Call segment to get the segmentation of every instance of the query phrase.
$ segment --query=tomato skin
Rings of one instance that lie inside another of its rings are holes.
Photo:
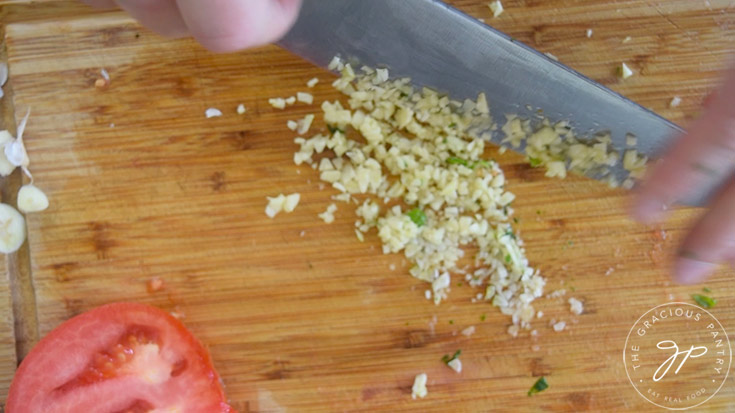
[[[114,303],[99,307],[69,319],[53,330],[36,345],[19,366],[10,388],[5,411],[9,413],[42,413],[81,412],[110,413],[139,412],[176,407],[187,413],[236,413],[228,404],[217,373],[205,348],[178,319],[157,308],[137,303]],[[119,358],[117,365],[108,363]]]

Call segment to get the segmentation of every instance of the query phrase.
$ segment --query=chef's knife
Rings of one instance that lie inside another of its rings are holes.
[[[485,92],[495,121],[501,126],[506,122],[505,114],[515,114],[532,119],[539,109],[552,121],[568,120],[580,135],[610,132],[614,148],[622,153],[626,147],[626,134],[634,134],[638,139],[636,150],[650,157],[656,155],[683,130],[673,123],[537,51],[437,0],[304,0],[302,12],[295,26],[279,44],[288,50],[324,68],[334,56],[357,60],[362,64],[375,67],[389,67],[391,76],[410,77],[415,84],[446,92],[454,99],[476,98],[479,92]],[[702,204],[716,188],[703,188],[685,203],[696,205]],[[620,161],[611,173],[621,181],[627,174]],[[492,139],[498,144],[503,137],[502,132],[495,132]]]

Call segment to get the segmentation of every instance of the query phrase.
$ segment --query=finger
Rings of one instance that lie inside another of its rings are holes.
[[[207,7],[202,7],[200,0],[177,0],[182,16],[191,33],[202,45],[215,52],[228,52],[265,44],[275,41],[284,35],[296,20],[300,6],[302,0],[211,0],[207,3]]]
[[[727,82],[719,92],[712,95],[711,102],[704,115],[691,126],[688,132],[679,139],[673,147],[653,169],[636,191],[633,216],[642,221],[651,222],[660,219],[666,207],[677,201],[681,201],[698,188],[711,187],[719,181],[731,176],[735,171],[735,105],[730,101],[735,94],[735,70],[733,70]]]
[[[182,37],[189,34],[185,24],[178,10],[175,0],[117,0],[118,5],[139,21],[145,26],[157,33],[169,37]]]
[[[116,8],[118,7],[115,1],[113,0],[82,0],[82,2],[88,5],[96,8],[105,9]]]
[[[721,263],[735,261],[735,183],[733,183],[716,199],[711,209],[702,217],[683,243],[674,267],[674,280],[684,284],[692,284],[702,281]]]

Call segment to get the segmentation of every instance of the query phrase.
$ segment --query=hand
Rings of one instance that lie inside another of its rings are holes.
[[[270,43],[285,35],[297,18],[301,0],[122,0],[82,0],[89,5],[106,8],[119,6],[151,30],[168,37],[179,37],[192,36],[204,46],[214,52],[229,52]]]
[[[642,222],[652,222],[661,218],[666,207],[686,196],[690,191],[722,172],[726,172],[731,180],[722,183],[722,190],[713,200],[708,210],[701,217],[680,248],[674,268],[674,279],[680,283],[691,284],[702,281],[722,262],[735,263],[735,67],[728,74],[723,84],[705,103],[705,112],[674,145],[663,158],[662,162],[656,165],[636,192],[633,215]]]

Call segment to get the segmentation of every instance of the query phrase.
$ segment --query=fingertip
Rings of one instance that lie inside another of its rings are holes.
[[[256,41],[249,37],[245,36],[230,36],[224,37],[220,36],[216,37],[205,36],[194,34],[193,37],[205,48],[211,52],[216,53],[229,53],[253,47],[261,46],[260,42]]]
[[[162,36],[173,38],[178,38],[190,35],[187,27],[178,10],[175,0],[116,0],[119,6],[133,17],[141,22],[146,27]]]
[[[684,257],[680,257],[676,259],[673,271],[673,278],[677,283],[687,285],[695,284],[704,280],[716,269],[716,265],[711,263],[706,262],[691,258]]]
[[[301,0],[260,0],[234,7],[223,2],[213,2],[209,10],[203,13],[197,0],[177,0],[184,18],[192,34],[197,41],[210,51],[220,53],[231,52],[272,43],[284,36],[293,25],[297,19],[301,4]],[[211,26],[210,21],[219,21],[218,26]]]
[[[667,205],[659,199],[644,193],[634,193],[632,204],[629,210],[631,217],[640,223],[647,224],[655,223],[663,219],[667,209]]]

